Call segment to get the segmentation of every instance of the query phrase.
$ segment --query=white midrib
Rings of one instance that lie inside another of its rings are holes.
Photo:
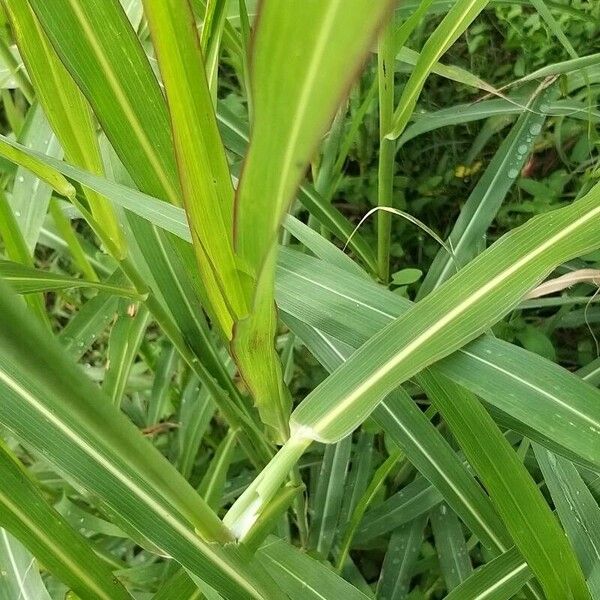
[[[160,516],[169,526],[204,555],[209,555],[212,561],[233,580],[248,591],[253,598],[261,599],[262,595],[243,578],[239,576],[238,572],[213,551],[210,544],[206,543],[186,527],[159,503],[154,500],[147,492],[140,487],[80,436],[62,421],[15,380],[10,377],[4,370],[0,370],[0,380],[32,406],[39,413],[96,462],[123,484],[156,514]]]
[[[156,154],[152,145],[145,133],[129,101],[122,91],[118,81],[95,36],[94,32],[83,11],[75,0],[68,0],[71,7],[87,38],[91,48],[102,68],[108,83],[129,122],[132,126],[132,130],[142,147],[161,183],[171,203],[177,205],[179,204],[179,195],[164,171],[164,166]]]
[[[103,598],[107,600],[112,600],[113,597],[107,594],[105,590],[97,586],[94,579],[88,577],[88,572],[81,569],[79,564],[71,560],[68,555],[64,554],[60,546],[56,544],[50,537],[44,537],[43,540],[56,557],[72,571],[80,580],[85,581],[88,586],[99,598]],[[26,512],[22,511],[22,507],[14,503],[10,497],[2,494],[0,490],[0,501],[7,506],[12,513],[31,531],[41,533],[43,532],[36,523],[30,520],[29,516]],[[30,597],[25,593],[24,583],[21,579],[16,565],[13,561],[13,556],[5,531],[2,529],[2,534],[11,557],[11,562],[18,580],[22,596],[26,600]]]
[[[523,570],[527,569],[528,565],[524,562],[514,569],[512,570],[503,577],[495,582],[495,583],[486,589],[483,593],[479,594],[472,599],[474,600],[484,600],[490,596],[494,592],[502,586],[502,585],[518,575]]]
[[[311,428],[316,435],[344,413],[379,381],[417,349],[487,295],[509,278],[548,249],[555,245],[590,220],[600,214],[600,206],[598,206],[567,226],[528,253],[490,280],[479,289],[452,309],[430,327],[405,346],[389,360],[377,369],[349,394],[337,401],[331,410],[314,424],[301,424]]]

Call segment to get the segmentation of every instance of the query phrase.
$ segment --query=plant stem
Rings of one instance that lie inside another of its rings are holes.
[[[380,138],[378,172],[378,206],[392,206],[393,183],[395,152],[395,141],[390,140],[385,137],[391,128],[394,108],[394,25],[393,20],[382,33],[378,46],[379,115],[379,128]],[[378,216],[378,275],[382,282],[387,283],[389,279],[390,236],[391,232],[391,215],[385,211],[379,211]]]
[[[291,436],[279,451],[232,506],[225,517],[224,522],[238,540],[242,541],[286,480],[289,476],[297,462],[313,440],[308,438]],[[295,477],[291,477],[293,482]]]

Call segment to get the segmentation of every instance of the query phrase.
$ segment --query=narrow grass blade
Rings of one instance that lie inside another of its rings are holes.
[[[213,101],[216,102],[217,92],[217,81],[219,52],[226,22],[227,4],[226,0],[207,0],[207,3],[200,41],[201,45],[202,53],[205,58],[205,63],[206,77],[210,88]]]
[[[16,220],[15,215],[9,204],[8,199],[4,192],[0,191],[0,232],[4,245],[4,251],[7,257],[29,269],[33,269],[33,257],[28,248],[20,227]],[[47,326],[50,331],[51,328],[50,323],[45,309],[44,300],[42,295],[31,295],[26,298],[27,303],[39,320]]]
[[[267,566],[273,577],[279,581],[292,600],[338,600],[342,598],[349,600],[364,600],[368,597],[337,575],[328,567],[280,540],[270,537],[259,549],[258,554],[266,559]]]
[[[323,558],[327,558],[331,550],[337,526],[345,487],[345,482],[353,439],[349,436],[336,444],[326,447],[319,474],[317,487],[314,497],[314,504],[311,511],[313,516],[311,523],[309,543]]]
[[[543,67],[526,75],[514,83],[520,83],[536,79],[541,79],[557,75],[572,73],[590,67],[596,66],[600,64],[600,53],[596,53],[590,55],[577,58],[572,58],[568,60],[551,64]]]
[[[390,539],[377,588],[377,599],[401,600],[407,597],[412,576],[412,571],[420,553],[423,539],[423,531],[427,522],[427,515],[423,515],[397,529],[392,535]]]
[[[222,496],[227,478],[227,473],[233,459],[236,448],[238,431],[230,430],[217,449],[205,474],[198,488],[199,493],[210,507],[215,511],[220,505]]]
[[[174,346],[167,342],[162,344],[161,350],[156,362],[154,378],[148,406],[146,422],[149,427],[158,424],[167,414],[169,410],[171,386],[172,381],[178,366],[178,355]]]
[[[182,394],[179,420],[180,426],[178,433],[178,451],[177,464],[180,471],[186,479],[190,478],[200,445],[216,409],[215,405],[206,389],[199,387],[199,381],[196,377],[192,376],[186,385]]]
[[[540,16],[552,33],[560,42],[572,59],[576,59],[579,58],[576,51],[558,22],[554,17],[544,0],[531,0],[532,4]]]
[[[0,155],[13,162],[24,167],[50,186],[59,194],[72,199],[75,195],[75,188],[61,175],[45,164],[43,154],[39,157],[35,156],[34,151],[28,152],[18,144],[14,142],[10,142],[6,137],[0,135]]]
[[[62,346],[73,359],[78,360],[82,357],[92,344],[108,326],[115,315],[119,304],[119,298],[111,294],[105,293],[100,293],[93,298],[87,301],[61,332],[58,338]],[[120,286],[126,283],[124,276],[119,273],[108,279],[112,284]]]
[[[467,597],[471,600],[508,600],[514,597],[532,576],[531,572],[516,548],[512,548],[505,553],[479,568],[465,581],[446,596],[446,600],[463,600]]]
[[[419,96],[425,82],[433,67],[447,50],[467,28],[488,3],[490,0],[458,0],[449,11],[425,44],[421,52],[420,57],[405,87],[394,115],[393,126],[388,135],[391,139],[395,139],[401,135],[405,128],[416,105]]]
[[[486,488],[494,505],[497,509],[516,544],[539,581],[549,599],[574,598],[590,598],[581,568],[558,523],[530,475],[490,417],[475,396],[446,379],[429,374],[427,380],[421,383],[429,397],[433,401]],[[557,564],[562,565],[559,573],[556,569]]]
[[[435,289],[455,273],[457,269],[465,265],[476,255],[479,241],[483,238],[496,215],[503,201],[529,156],[537,136],[542,130],[546,115],[540,112],[540,108],[554,92],[549,90],[532,99],[528,104],[528,110],[522,114],[500,146],[463,207],[448,239],[448,244],[452,247],[454,256],[449,256],[442,248],[438,253],[419,291],[419,297],[423,297]]]
[[[82,597],[87,597],[99,600],[132,599],[124,587],[114,576],[108,567],[94,552],[88,542],[66,523],[48,503],[20,464],[2,447],[0,451],[0,470],[2,485],[0,491],[0,524],[21,540],[36,557],[56,576]],[[4,530],[0,530],[0,540],[6,544],[9,540]],[[33,562],[29,566],[35,571],[37,567]],[[27,572],[21,572],[21,576],[26,576]],[[10,545],[5,549],[10,552]],[[25,593],[25,587],[20,590]],[[35,575],[31,578],[35,581]]]
[[[342,571],[348,562],[349,552],[357,530],[369,506],[374,500],[384,484],[387,478],[403,457],[402,453],[398,451],[390,455],[375,472],[371,480],[354,508],[340,541],[340,547],[337,558],[336,564],[338,571]]]
[[[273,244],[284,213],[300,182],[309,159],[360,63],[364,59],[378,27],[393,3],[387,1],[378,3],[376,7],[364,0],[353,0],[349,3],[336,0],[328,3],[296,1],[284,9],[278,2],[269,0],[262,3],[254,44],[252,63],[254,118],[252,138],[236,199],[236,247],[254,279],[258,277]],[[291,43],[297,44],[298,52],[291,56],[288,50]],[[284,99],[279,92],[283,89],[288,90]],[[263,81],[270,81],[268,86],[261,85]],[[265,235],[252,235],[259,230]]]
[[[276,324],[273,295],[274,270],[277,250],[276,237],[284,215],[299,185],[312,154],[365,56],[378,27],[392,5],[389,0],[382,1],[375,7],[364,0],[321,2],[297,0],[285,6],[276,1],[268,0],[261,4],[253,45],[252,70],[253,125],[251,142],[245,161],[235,201],[235,248],[240,260],[239,267],[245,274],[244,284],[249,317],[237,323],[232,348],[243,375],[263,413],[270,413],[269,424],[276,429],[279,438],[285,439],[288,434],[287,424],[291,401],[282,383],[281,369],[273,346]],[[288,44],[293,44],[298,50],[290,56]],[[279,92],[287,89],[285,97]]]
[[[362,431],[360,436],[353,449],[349,472],[346,479],[346,483],[343,495],[343,500],[339,518],[338,531],[338,538],[343,535],[349,524],[349,520],[356,510],[358,504],[365,493],[369,485],[372,480],[375,457],[375,450],[374,445],[375,437],[372,432]]]
[[[460,83],[473,88],[488,92],[495,95],[498,91],[490,84],[465,69],[453,65],[449,65],[438,62],[431,68],[431,73],[435,74],[446,79]],[[407,47],[401,47],[396,57],[397,63],[397,68],[398,72],[407,71],[411,74],[414,70],[414,67],[418,64],[421,54]]]
[[[455,513],[443,502],[431,512],[430,519],[440,566],[448,593],[471,576],[473,570],[462,527]]]
[[[337,266],[342,269],[348,270],[360,275],[365,275],[365,273],[356,262],[355,262],[348,256],[340,252],[338,248],[331,242],[322,236],[316,231],[291,215],[287,215],[283,225],[286,230],[314,254],[323,260]]]
[[[205,288],[224,335],[231,339],[233,322],[247,313],[246,302],[243,296],[233,249],[233,189],[224,149],[218,129],[192,13],[187,0],[171,0],[167,1],[145,0],[144,5],[157,55],[168,102],[183,199]]]
[[[533,444],[535,455],[555,505],[559,518],[576,553],[588,582],[593,599],[600,597],[600,507],[573,464],[566,459],[555,455],[541,446]]]
[[[22,61],[13,47],[8,45],[7,41],[2,37],[0,44],[0,56],[7,72],[7,89],[19,89],[27,101],[31,104],[34,102],[34,92],[31,86],[29,79],[23,69]],[[3,92],[3,99],[7,113],[7,119],[11,121],[10,110],[6,105],[8,101],[14,105],[10,96],[6,96]],[[13,128],[14,133],[18,132],[18,128]],[[3,21],[7,20],[3,15]]]
[[[30,0],[30,3],[61,60],[89,102],[119,157],[140,189],[177,205],[181,202],[167,108],[157,81],[144,52],[118,0],[92,0],[83,4],[74,0],[59,0],[51,6],[44,1]]]
[[[19,166],[15,176],[10,203],[30,253],[33,254],[48,208],[52,192],[52,187],[41,181],[31,171]],[[22,144],[32,149],[57,158],[62,158],[62,150],[50,127],[42,109],[39,104],[35,104],[28,112],[22,134],[19,138]]]
[[[422,134],[447,126],[463,124],[499,116],[510,116],[521,113],[524,109],[526,97],[512,100],[504,99],[496,99],[458,105],[422,114],[417,114],[412,122],[398,139],[397,144],[401,146]]]
[[[12,261],[0,260],[0,278],[9,283],[14,290],[21,294],[30,294],[39,292],[54,291],[77,288],[93,288],[134,300],[143,300],[143,297],[134,290],[102,282],[79,279],[56,273],[31,268]]]
[[[395,144],[393,140],[386,139],[385,135],[391,129],[394,109],[395,81],[395,48],[403,45],[404,41],[395,39],[395,23],[392,18],[382,32],[379,39],[377,56],[378,64],[377,71],[379,102],[379,146],[377,188],[377,207],[393,207],[393,198],[395,159]],[[391,216],[386,210],[378,212],[377,221],[378,275],[380,280],[386,284],[389,280],[389,267],[391,236]],[[411,24],[407,21],[403,26]],[[426,2],[422,5],[426,8]]]
[[[57,232],[68,247],[75,267],[81,270],[85,277],[91,281],[98,281],[98,277],[84,250],[79,238],[73,228],[71,220],[63,211],[61,206],[55,198],[50,203],[50,214]]]
[[[132,315],[125,313],[119,315],[115,321],[111,330],[108,346],[106,371],[103,383],[103,391],[111,403],[116,407],[120,407],[124,393],[134,361],[136,357],[144,334],[149,321],[149,316],[146,308],[133,305],[136,314]]]
[[[419,477],[382,503],[366,513],[365,517],[356,532],[356,540],[362,543],[367,542],[405,525],[422,516],[426,516],[432,509],[440,504],[443,500],[442,494],[423,477]]]

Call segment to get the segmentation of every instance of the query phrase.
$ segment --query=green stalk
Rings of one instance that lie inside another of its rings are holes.
[[[300,435],[292,435],[275,456],[238,499],[229,510],[223,521],[237,539],[242,542],[258,520],[265,512],[269,503],[280,488],[282,483],[294,469],[297,462],[313,441]],[[293,477],[291,482],[295,483]]]
[[[378,206],[392,206],[395,151],[395,142],[385,137],[392,125],[394,106],[394,66],[395,60],[394,25],[393,20],[383,31],[378,44],[379,117],[379,130],[380,138],[378,172]],[[382,282],[387,283],[389,278],[390,239],[391,235],[391,213],[381,210],[378,214],[378,258],[378,275]]]

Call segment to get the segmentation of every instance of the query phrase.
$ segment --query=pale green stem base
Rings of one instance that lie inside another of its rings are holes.
[[[293,436],[284,444],[276,455],[256,478],[252,483],[233,505],[224,518],[224,523],[238,540],[242,541],[259,517],[265,508],[288,478],[294,466],[313,440],[306,438]]]

